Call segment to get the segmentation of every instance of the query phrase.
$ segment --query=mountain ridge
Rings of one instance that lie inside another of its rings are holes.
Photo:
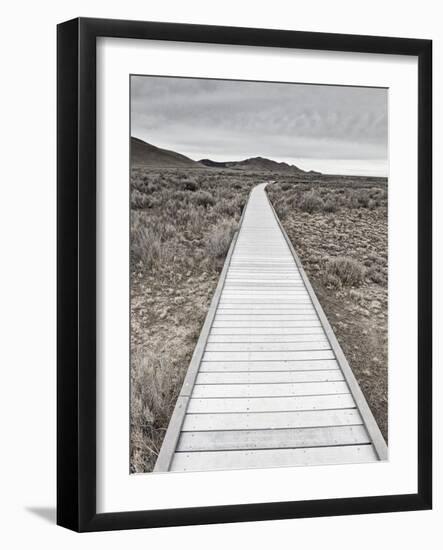
[[[138,167],[148,166],[159,167],[193,167],[197,168],[202,167],[197,162],[177,152],[160,148],[135,137],[131,137],[131,167]]]
[[[275,171],[297,173],[302,173],[306,172],[295,165],[291,165],[285,162],[280,162],[260,156],[252,157],[239,161],[233,161],[217,162],[210,159],[203,159],[198,162],[207,166],[240,169],[253,169]]]
[[[260,156],[252,157],[239,161],[214,161],[207,158],[195,161],[184,155],[170,150],[160,148],[135,137],[131,137],[131,165],[134,167],[168,167],[172,168],[176,167],[197,168],[226,168],[240,170],[255,170],[293,174],[320,174],[320,172],[310,171],[306,171],[295,165],[292,165],[285,162],[280,162]]]

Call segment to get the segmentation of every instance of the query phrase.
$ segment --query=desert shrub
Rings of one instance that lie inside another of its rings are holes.
[[[207,220],[205,215],[205,211],[204,207],[199,206],[195,207],[194,206],[181,211],[181,218],[186,231],[195,236],[200,236],[207,228]]]
[[[368,256],[369,260],[374,264],[380,265],[382,266],[386,264],[386,259],[383,255],[375,253],[376,252],[371,252]]]
[[[323,210],[324,206],[324,202],[315,190],[311,190],[311,191],[305,194],[301,198],[298,203],[298,207],[303,211],[307,212],[311,214],[317,211]]]
[[[166,249],[162,244],[160,231],[154,226],[148,223],[143,215],[137,215],[137,212],[133,212],[131,222],[131,264],[134,265],[140,263],[147,268],[152,268],[160,262],[164,260]]]
[[[353,189],[349,191],[349,206],[352,208],[366,208],[369,206],[370,196],[370,192],[365,189]]]
[[[219,259],[224,258],[229,248],[234,234],[237,229],[237,223],[232,220],[222,220],[212,228],[207,237],[206,246],[208,255],[214,258]]]
[[[160,354],[134,348],[131,354],[131,454],[133,471],[147,471],[152,470],[159,452],[176,400],[183,382],[185,369],[181,369],[174,363],[170,354],[164,349]]]
[[[323,210],[326,212],[330,212],[328,213],[335,212],[337,209],[337,204],[331,196],[328,196],[328,197],[324,203],[324,205]]]
[[[190,176],[187,176],[183,181],[183,188],[187,191],[196,191],[199,187],[197,182],[196,179]]]
[[[166,222],[162,225],[161,234],[161,239],[163,242],[174,239],[175,238],[177,234],[177,230],[176,226],[172,223],[168,222]]]
[[[195,181],[189,180],[184,183],[185,190],[191,191],[195,191],[198,189],[198,185]]]
[[[357,201],[358,205],[362,207],[367,208],[369,204],[370,198],[369,192],[366,190],[361,190],[357,195]]]
[[[193,200],[196,204],[207,207],[208,206],[212,206],[216,203],[214,196],[210,193],[207,191],[198,190],[200,191],[196,191],[193,195]]]
[[[365,301],[365,295],[364,291],[352,289],[350,289],[349,293],[349,297],[354,301],[359,304],[363,306]]]
[[[215,205],[215,209],[216,213],[222,217],[233,217],[241,213],[241,206],[234,200],[221,200]]]
[[[170,193],[170,195],[167,200],[167,207],[175,208],[177,204],[178,205],[184,205],[188,203],[192,200],[192,196],[189,192],[182,189],[178,189]]]
[[[377,206],[379,206],[387,201],[387,189],[374,187],[369,190],[369,191],[371,199],[372,199],[376,202]]]
[[[281,221],[282,220],[286,219],[289,214],[291,210],[291,209],[287,201],[283,200],[282,199],[279,203],[275,205],[275,209]]]
[[[323,276],[323,281],[324,285],[328,288],[338,289],[342,287],[341,282],[339,278],[335,275],[329,272],[325,272]]]
[[[384,274],[379,268],[374,265],[372,265],[366,272],[366,277],[371,281],[377,284],[381,284],[384,282],[385,278]]]
[[[131,208],[137,209],[141,209],[150,208],[152,205],[152,203],[149,196],[141,192],[137,189],[133,189],[131,193]]]
[[[346,257],[337,257],[328,260],[326,264],[325,273],[327,277],[333,276],[339,279],[341,286],[355,287],[359,286],[363,283],[365,274],[365,269],[363,265],[354,259]]]

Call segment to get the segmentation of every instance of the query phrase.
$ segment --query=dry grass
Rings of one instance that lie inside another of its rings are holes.
[[[321,211],[325,208],[325,204],[323,200],[319,194],[315,190],[311,190],[311,191],[307,193],[302,195],[298,204],[300,210],[310,213],[312,213],[317,211]]]
[[[213,226],[208,236],[207,247],[206,247],[208,256],[214,258],[215,261],[224,260],[233,237],[238,227],[238,223],[232,219],[227,219],[225,218]]]
[[[363,285],[365,274],[365,270],[364,266],[354,259],[345,257],[338,257],[327,260],[324,273],[328,280],[335,279],[338,283],[337,288],[342,286],[353,287],[357,287]]]
[[[144,350],[139,347],[132,350],[131,359],[132,364],[131,375],[131,421],[132,459],[142,471],[151,471],[155,465],[155,461],[159,453],[165,430],[168,423],[183,380],[183,370],[177,367],[166,348],[159,354]]]

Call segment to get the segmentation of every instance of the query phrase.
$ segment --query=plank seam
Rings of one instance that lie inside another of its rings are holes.
[[[268,396],[267,399],[276,398],[274,399],[285,398],[294,398],[317,397],[322,397],[340,395],[353,395],[349,391],[347,392],[319,394],[296,395]],[[241,397],[235,396],[231,396],[229,397],[191,397],[191,399],[199,400],[214,399],[262,399],[262,397],[254,396],[245,396]]]
[[[218,453],[220,452],[227,453],[235,451],[279,451],[282,449],[294,450],[299,449],[323,449],[333,447],[362,447],[365,445],[372,445],[372,441],[360,441],[362,442],[346,443],[335,443],[331,445],[326,444],[322,445],[291,445],[287,447],[237,447],[218,449],[188,449],[184,450],[178,449],[175,452],[179,454],[204,453]]]
[[[299,430],[313,430],[317,429],[338,428],[347,428],[351,427],[364,426],[364,422],[359,422],[361,423],[343,424],[318,425],[309,426],[284,427],[268,428],[260,428],[218,429],[213,429],[197,430],[193,429],[184,431],[181,433],[196,433],[200,434],[209,433],[226,433],[246,431],[263,432],[274,432],[278,431]]]
[[[336,407],[338,408],[320,409],[296,409],[280,410],[258,411],[253,411],[249,413],[250,414],[264,415],[269,414],[278,414],[304,412],[326,412],[351,411],[353,410],[358,412],[357,407]],[[203,417],[204,415],[208,415],[221,414],[226,415],[243,414],[249,414],[243,412],[230,411],[222,412],[217,411],[213,412],[196,412],[188,413],[194,416]],[[187,431],[196,431],[195,429],[193,430],[182,430],[181,434]],[[301,429],[304,427],[297,426],[292,429]],[[241,431],[242,427],[237,430],[233,429],[229,431]],[[265,428],[271,430],[279,429],[280,428]],[[343,426],[341,425],[330,425],[333,426]],[[364,426],[363,421],[360,425]],[[207,430],[210,431],[218,431],[216,430]]]

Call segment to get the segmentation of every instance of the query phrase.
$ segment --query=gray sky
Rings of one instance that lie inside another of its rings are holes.
[[[261,156],[328,173],[375,175],[386,176],[388,171],[387,138],[387,90],[379,89],[309,85],[140,76],[133,76],[131,82],[131,134],[159,147],[175,150],[196,160],[207,158],[218,161],[239,160],[250,157]]]

